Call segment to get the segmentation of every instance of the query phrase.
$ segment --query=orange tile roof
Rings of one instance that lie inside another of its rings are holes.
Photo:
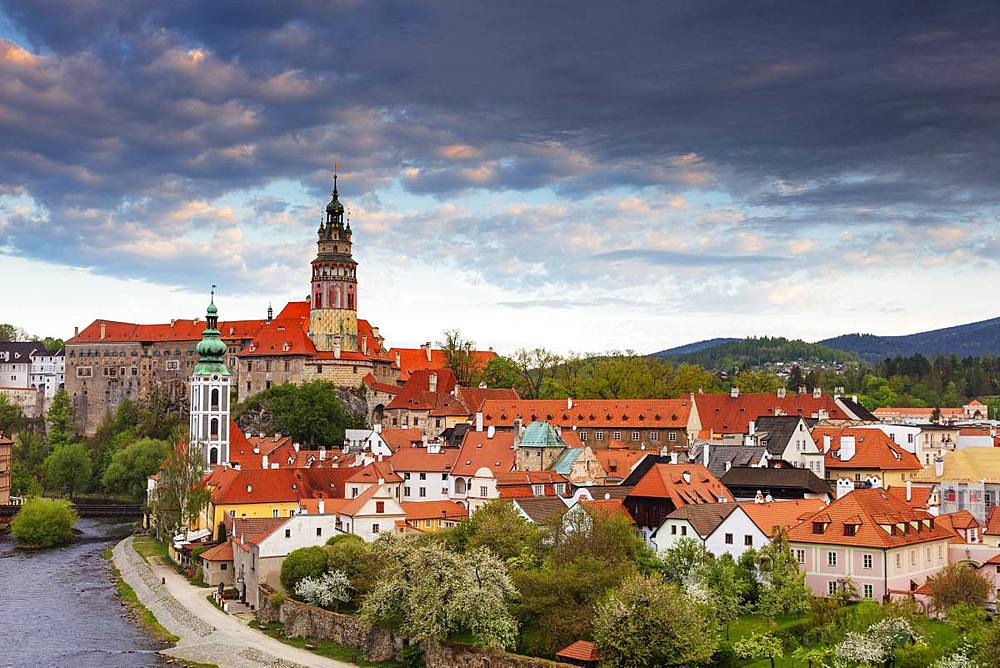
[[[209,561],[233,561],[232,543],[228,540],[206,550],[199,555],[202,560]]]
[[[878,417],[902,417],[923,418],[929,420],[934,411],[934,407],[882,407],[874,409],[873,413]],[[964,417],[964,408],[947,407],[940,407],[940,415],[944,418]]]
[[[395,450],[409,447],[414,443],[418,443],[422,442],[422,431],[417,428],[384,428],[381,433],[382,438],[391,449]]]
[[[240,357],[267,356],[312,356],[316,354],[316,349],[304,328],[309,326],[307,321],[281,319],[273,321],[259,331],[250,345],[239,353]]]
[[[77,335],[66,341],[67,344],[148,342],[183,342],[200,340],[207,323],[202,319],[178,319],[171,323],[155,324],[141,324],[102,320],[95,320]],[[236,321],[219,321],[218,327],[222,340],[251,339],[264,325],[265,320],[238,320]],[[103,324],[105,337],[101,339],[101,328]]]
[[[466,508],[454,501],[423,501],[421,502],[404,502],[400,504],[406,514],[406,521],[413,521],[431,519],[445,519],[460,520],[469,516]]]
[[[601,465],[611,478],[626,477],[635,465],[650,453],[644,451],[627,449],[621,450],[593,450]]]
[[[399,357],[400,380],[405,381],[414,371],[422,369],[438,369],[448,367],[447,360],[444,350],[431,348],[429,360],[426,348],[390,348],[385,357],[394,360]],[[492,359],[498,357],[497,353],[490,351],[472,351],[472,359],[475,369],[480,370]]]
[[[1000,506],[994,506],[990,513],[989,517],[987,519],[987,523],[983,533],[990,535],[1000,535]]]
[[[927,509],[932,491],[931,487],[920,487],[913,485],[911,488],[911,499],[908,503],[913,506],[918,508]],[[887,491],[892,495],[906,502],[906,487],[897,485],[886,487]]]
[[[959,530],[967,530],[981,527],[980,523],[973,517],[969,511],[963,510],[951,513],[946,513],[938,515],[937,520],[940,525],[950,529],[954,532],[955,536],[951,542],[956,543],[966,543],[965,539],[963,535],[959,533]]]
[[[362,468],[347,479],[348,483],[377,483],[380,478],[386,483],[393,483],[402,482],[402,478],[398,474],[394,472],[391,464],[387,461],[373,462]]]
[[[442,448],[436,453],[429,453],[425,447],[404,447],[395,452],[388,460],[394,471],[419,472],[450,472],[459,456],[459,448]]]
[[[286,304],[274,320],[293,319],[304,319],[308,320],[310,317],[310,303],[307,301],[291,301]]]
[[[628,496],[671,499],[677,509],[687,504],[708,503],[718,503],[720,498],[732,503],[734,498],[728,489],[702,464],[656,464],[642,477]],[[685,480],[685,473],[690,474],[690,482]]]
[[[501,498],[524,498],[538,496],[558,496],[554,484],[562,484],[568,486],[569,480],[557,472],[545,470],[546,471],[520,471],[500,472],[496,474],[498,492]],[[533,486],[541,485],[543,489],[541,495],[536,495]]]
[[[914,470],[919,470],[923,468],[916,456],[895,443],[885,432],[877,429],[844,428],[830,427],[818,427],[811,431],[813,439],[821,449],[825,447],[825,436],[831,436],[831,447],[825,456],[825,468],[830,469]],[[855,440],[855,455],[849,459],[843,461],[835,455],[840,452],[842,436],[853,436]]]
[[[396,500],[387,489],[376,484],[371,486],[356,497],[351,499],[347,503],[337,510],[337,513],[349,516],[354,516],[361,512],[367,502],[372,499],[383,499]]]
[[[578,640],[557,652],[556,656],[561,658],[587,662],[595,662],[600,660],[600,655],[593,642],[585,640]]]
[[[487,399],[494,400],[518,400],[519,396],[516,390],[503,388],[491,388],[469,387],[462,386],[457,389],[462,400],[471,413],[476,413]]]
[[[313,515],[320,514],[334,514],[351,502],[351,499],[341,498],[330,499],[311,498],[307,499],[301,499],[299,502],[299,507],[302,512]],[[323,502],[323,512],[320,513],[319,503]]]
[[[797,499],[791,500],[774,501],[760,504],[750,501],[739,502],[739,504],[754,523],[768,536],[773,536],[776,530],[786,530],[823,509],[825,505],[821,499]]]
[[[451,394],[456,385],[455,377],[450,369],[419,369],[412,374],[385,408],[389,410],[399,409],[414,410],[428,410],[437,409],[439,405],[447,405],[451,403],[461,407],[462,414],[469,414],[459,399]],[[432,375],[436,376],[436,391],[431,391],[431,379]]]
[[[264,470],[239,470],[230,469],[214,469],[205,482],[212,488],[212,502],[217,505],[296,502],[303,498],[326,497],[343,499],[346,480],[357,472],[359,468],[284,468]]]
[[[787,393],[782,399],[775,393],[740,393],[738,397],[731,397],[729,393],[696,394],[695,400],[703,430],[710,430],[718,435],[727,434],[745,434],[749,432],[749,422],[763,416],[788,415],[809,418],[818,416],[821,409],[827,412],[829,419],[849,419],[849,417],[831,396],[824,394],[817,398],[810,394]]]
[[[512,426],[516,418],[520,418],[525,425],[533,421],[546,421],[551,425],[569,429],[573,427],[602,427],[685,428],[688,424],[691,408],[690,398],[676,399],[607,400],[593,399],[573,400],[573,406],[569,409],[567,400],[512,400],[488,399],[483,403],[484,423],[504,427]]]
[[[888,548],[952,538],[954,534],[950,529],[936,524],[934,516],[925,511],[916,509],[882,488],[854,490],[827,506],[823,512],[790,529],[787,536],[791,542],[799,542]],[[855,535],[844,535],[844,521],[861,521],[856,526]],[[813,533],[813,523],[819,520],[829,521],[825,529],[821,534]],[[934,523],[933,529],[924,525],[924,521]],[[919,530],[911,525],[918,522]]]
[[[495,473],[509,472],[513,469],[515,458],[513,433],[509,431],[503,432],[497,431],[492,438],[488,438],[488,430],[479,432],[470,429],[464,437],[457,461],[451,475],[473,476],[480,467],[487,467]]]

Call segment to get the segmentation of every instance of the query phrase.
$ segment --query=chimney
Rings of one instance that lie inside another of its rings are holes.
[[[326,449],[324,448],[319,450],[319,460],[322,461],[326,459]]]
[[[670,452],[669,455],[671,464],[675,464],[679,463],[678,460],[678,453],[676,452]]]
[[[832,438],[829,434],[823,435],[823,454],[828,453],[832,445]]]
[[[912,481],[907,479],[906,484],[906,501],[908,502],[912,501]]]
[[[74,337],[76,337],[79,333],[79,328],[78,326],[74,326]]]
[[[475,417],[475,431],[479,432],[483,431],[483,413],[481,410],[476,412]]]
[[[318,502],[318,514],[323,515],[321,514],[325,514],[325,502],[322,498]]]
[[[422,347],[424,349],[427,363],[432,361],[432,350],[430,342],[426,342]]]
[[[685,470],[682,474],[682,477],[685,483],[690,484],[691,482],[691,474],[690,472]]]
[[[777,398],[780,399],[784,399],[786,396],[786,388],[784,387],[779,387],[777,390]]]
[[[367,334],[366,334],[362,336],[362,353],[366,355],[368,354],[368,338]]]
[[[730,392],[731,399],[732,398],[738,398],[740,393],[739,388],[738,386],[732,386]]]
[[[521,419],[522,418],[518,417],[513,420],[513,427],[515,438],[520,441],[520,437],[523,433],[523,424]]]
[[[573,401],[571,398],[567,398],[567,410],[572,410],[573,406]]]
[[[702,461],[703,465],[707,468],[709,466],[710,456],[710,447],[708,442],[703,443]]]
[[[842,461],[849,461],[856,455],[856,446],[855,437],[852,435],[841,435],[840,442],[839,459]]]
[[[429,392],[437,392],[438,381],[438,377],[436,372],[431,372],[429,375]]]
[[[268,469],[269,467],[269,460],[268,455],[263,455],[262,458],[262,468],[264,469]]]
[[[385,479],[380,477],[377,483],[379,487],[384,486],[385,482]]]
[[[732,462],[730,461],[726,461],[725,464],[725,471],[728,472],[732,467]]]
[[[491,424],[487,428],[487,439],[491,439],[494,437],[495,433],[495,426]]]
[[[751,437],[752,436],[756,433],[756,429],[755,420],[750,420],[748,424],[748,433]]]
[[[806,386],[805,385],[802,385],[798,386],[798,394],[802,395],[806,394],[807,390]]]
[[[822,392],[821,387],[817,386],[813,388],[813,398],[816,399],[820,398],[822,396]]]
[[[935,457],[934,461],[935,471],[935,477],[942,478],[944,474],[944,463],[943,458],[940,454]]]
[[[104,340],[106,337],[106,324],[102,322],[100,325],[100,340]]]
[[[754,499],[754,503],[757,504],[763,504],[764,502],[764,496],[762,491],[761,490],[757,490]]]
[[[376,434],[381,434],[382,430],[382,424],[379,422],[373,424],[373,432]]]
[[[841,498],[853,491],[854,487],[852,482],[846,478],[838,478],[836,486],[836,491],[837,499]]]

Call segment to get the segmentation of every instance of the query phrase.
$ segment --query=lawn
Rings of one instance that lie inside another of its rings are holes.
[[[288,638],[284,636],[282,624],[278,623],[263,625],[254,619],[249,625],[286,644],[309,651],[320,656],[353,663],[363,668],[397,668],[400,664],[393,662],[373,662],[366,660],[360,650],[341,645],[330,640],[311,638]]]
[[[168,549],[165,542],[157,541],[154,537],[146,535],[140,535],[133,538],[133,548],[150,563],[160,563],[169,564],[173,562],[168,555]]]

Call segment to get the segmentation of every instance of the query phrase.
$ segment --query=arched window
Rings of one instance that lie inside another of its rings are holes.
[[[467,489],[466,483],[464,479],[459,477],[460,478],[456,478],[455,485],[455,492],[458,494],[462,494],[466,493]]]
[[[213,440],[218,438],[219,432],[219,422],[218,418],[212,418],[210,422],[210,436]]]
[[[334,286],[333,291],[333,308],[341,308],[341,291],[339,286]]]
[[[209,463],[213,465],[219,463],[218,458],[219,460],[219,453],[218,448],[212,447],[214,448],[210,448],[209,455]]]
[[[219,410],[219,388],[211,388],[211,410],[215,411]]]
[[[323,308],[322,291],[317,291],[315,298],[315,308]]]

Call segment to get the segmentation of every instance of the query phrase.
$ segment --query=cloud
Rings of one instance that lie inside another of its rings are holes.
[[[698,267],[752,265],[767,263],[784,262],[783,258],[773,256],[757,255],[692,254],[666,250],[646,249],[624,249],[595,254],[593,259],[617,262],[635,261],[652,265],[686,267]]]

